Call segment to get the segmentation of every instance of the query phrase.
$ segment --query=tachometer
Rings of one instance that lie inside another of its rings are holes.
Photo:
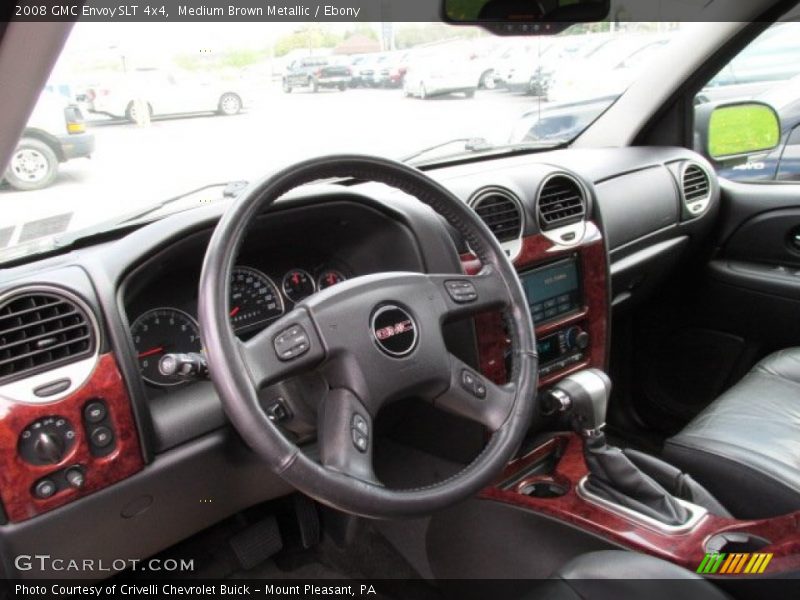
[[[231,324],[235,332],[239,334],[266,324],[283,314],[284,310],[283,301],[277,287],[270,278],[258,270],[246,267],[235,267],[232,272],[230,284],[230,314]]]
[[[200,352],[202,348],[197,322],[188,314],[180,310],[172,308],[157,308],[148,311],[137,318],[131,326],[131,332],[142,376],[149,383],[160,386],[175,385],[179,382],[160,374],[158,363],[165,353],[177,353]]]
[[[282,288],[284,293],[292,302],[297,303],[316,292],[316,285],[314,279],[307,271],[300,269],[294,269],[285,274],[282,281]]]
[[[326,269],[320,273],[317,279],[317,283],[318,289],[322,290],[347,280],[345,276],[342,272],[335,269]]]

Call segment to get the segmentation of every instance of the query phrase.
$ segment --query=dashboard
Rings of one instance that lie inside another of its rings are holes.
[[[17,327],[55,327],[41,338],[53,347],[0,346],[0,516],[0,537],[8,553],[23,554],[45,546],[55,554],[104,558],[124,540],[126,556],[147,556],[243,508],[290,492],[285,483],[254,457],[230,428],[212,383],[175,381],[160,374],[157,361],[166,353],[203,351],[197,320],[198,284],[206,247],[225,206],[212,204],[161,219],[107,241],[3,270],[0,286],[0,340]],[[670,271],[703,242],[719,210],[719,186],[709,165],[695,153],[681,148],[624,148],[595,150],[567,150],[456,165],[428,173],[471,206],[499,240],[515,266],[528,299],[538,339],[540,388],[586,366],[608,367],[611,313],[624,310],[652,294]],[[230,323],[236,334],[246,340],[307,297],[349,279],[380,272],[474,273],[481,266],[468,246],[440,216],[410,196],[374,183],[308,186],[288,194],[257,219],[241,245],[231,280],[218,283],[228,289]],[[501,314],[492,312],[445,326],[447,348],[494,382],[507,380],[508,342]],[[282,401],[286,410],[280,424],[312,453],[317,398],[328,390],[322,373],[301,383],[291,381],[263,390],[262,405],[267,412]],[[687,200],[684,182],[704,180],[705,195]],[[197,498],[214,498],[196,511]]]
[[[229,283],[229,313],[231,326],[238,337],[245,340],[263,329],[297,304],[319,291],[343,282],[351,276],[352,270],[339,263],[324,262],[319,267],[292,267],[281,274],[270,267],[272,276],[253,266],[235,265]],[[157,286],[146,291],[144,305],[158,304],[137,315],[131,324],[131,334],[142,377],[147,384],[160,387],[186,383],[164,375],[159,371],[159,359],[168,353],[200,353],[203,349],[196,315],[197,299],[196,294],[197,278],[193,277],[173,292],[167,285],[167,278],[157,281]],[[185,277],[185,272],[169,273],[168,279],[174,283]]]

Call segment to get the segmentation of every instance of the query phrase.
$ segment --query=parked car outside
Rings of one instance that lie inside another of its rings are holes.
[[[417,97],[424,100],[431,97],[455,93],[462,93],[468,98],[474,97],[480,78],[480,65],[465,55],[432,52],[416,55],[405,76],[403,89],[405,97]]]
[[[377,62],[372,77],[373,85],[377,87],[396,88],[402,88],[411,56],[411,52],[394,52],[383,55]]]
[[[517,50],[507,63],[503,76],[503,84],[510,91],[545,96],[547,87],[545,81],[547,73],[551,78],[556,64],[560,70],[573,59],[584,57],[593,50],[609,39],[608,34],[580,34],[576,35],[557,36],[544,45],[528,45]]]
[[[374,76],[380,62],[385,54],[381,53],[376,53],[363,56],[356,66],[352,70],[352,74],[351,87],[374,87]]]
[[[553,38],[532,38],[519,40],[509,46],[500,58],[497,64],[495,78],[496,84],[513,92],[527,91],[531,77],[554,43]]]
[[[245,97],[240,84],[208,78],[201,78],[189,73],[156,69],[141,69],[109,80],[102,85],[91,86],[86,92],[87,107],[91,112],[136,121],[147,117],[208,112],[229,116],[238,114],[245,106]],[[148,115],[137,115],[140,106],[148,111]]]
[[[574,102],[612,95],[619,95],[636,79],[643,68],[652,61],[652,56],[661,51],[670,39],[666,34],[633,34],[618,37],[605,44],[585,60],[573,61],[554,74],[548,90],[548,99],[555,102],[570,101]]]
[[[28,121],[2,179],[16,190],[27,191],[43,189],[53,183],[57,175],[59,164],[76,158],[89,157],[95,150],[95,138],[93,133],[87,132],[83,115],[79,107],[62,96],[45,91],[41,95]]]
[[[532,72],[527,87],[524,91],[528,94],[548,99],[550,87],[554,78],[558,72],[582,60],[588,60],[613,39],[608,33],[591,33],[565,37],[563,45],[556,51],[547,53]]]
[[[308,57],[290,65],[289,70],[283,79],[283,91],[290,94],[296,87],[305,87],[316,93],[321,89],[337,89],[344,92],[349,86],[351,78],[351,69],[342,62],[329,57]]]
[[[752,98],[774,87],[776,81],[788,80],[800,74],[800,23],[789,22],[777,25],[769,29],[760,36],[745,50],[721,70],[709,83],[698,97],[701,102],[716,102],[736,98]]]
[[[348,57],[348,66],[351,72],[351,78],[349,83],[349,87],[353,88],[361,86],[360,73],[362,67],[369,62],[372,55],[370,54],[356,54]]]

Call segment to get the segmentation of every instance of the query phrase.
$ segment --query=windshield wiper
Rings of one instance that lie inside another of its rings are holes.
[[[238,196],[248,184],[244,181],[234,181],[209,184],[113,218],[101,222],[91,226],[51,237],[45,237],[34,239],[29,242],[9,247],[0,251],[0,265],[26,260],[30,256],[62,251],[76,246],[87,241],[106,236],[112,236],[122,230],[135,228],[144,222],[144,218],[188,197],[216,188],[223,188],[221,193],[214,201]]]
[[[222,198],[233,198],[239,195],[249,183],[245,181],[234,181],[209,184],[158,202],[142,209],[140,209],[122,217],[114,219],[117,225],[121,225],[137,221],[150,214],[160,211],[168,206],[188,197],[202,192],[207,190],[225,186],[222,193]]]
[[[424,155],[454,144],[464,143],[464,152],[478,152],[492,149],[494,146],[484,138],[480,137],[462,137],[449,140],[424,148],[404,157],[399,160],[404,163],[408,163]]]
[[[98,234],[105,233],[131,225],[143,219],[147,216],[157,212],[179,201],[196,194],[209,190],[222,187],[224,188],[219,199],[236,197],[246,186],[248,182],[240,181],[209,184],[147,206],[86,228],[64,234],[55,238],[54,243],[56,247],[68,246],[80,240],[92,237]]]
[[[472,138],[457,138],[425,148],[401,159],[405,163],[417,166],[428,166],[440,161],[450,160],[466,154],[480,154],[484,156],[491,156],[525,152],[534,152],[559,148],[567,144],[568,140],[535,140],[509,144],[496,145],[480,137]],[[432,159],[424,160],[416,160],[425,155],[435,151],[457,143],[463,143],[464,147],[460,151],[436,156]]]

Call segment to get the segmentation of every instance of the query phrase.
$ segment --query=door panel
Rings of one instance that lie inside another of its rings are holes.
[[[717,232],[704,256],[694,256],[655,301],[637,311],[633,318],[630,360],[636,376],[628,394],[637,418],[650,428],[669,434],[676,431],[720,394],[738,381],[757,361],[773,351],[792,346],[800,346],[800,187],[792,184],[755,184],[735,183],[723,180],[721,184],[722,200]]]

